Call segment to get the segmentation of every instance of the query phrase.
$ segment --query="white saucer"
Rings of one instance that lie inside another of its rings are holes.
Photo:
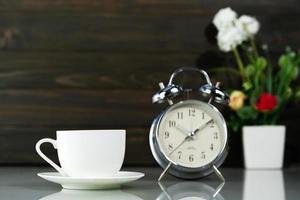
[[[119,188],[121,184],[123,184],[131,182],[141,178],[145,175],[144,174],[139,172],[132,172],[123,171],[119,172],[114,176],[110,177],[96,178],[85,178],[67,177],[63,176],[57,172],[53,172],[39,173],[37,175],[44,179],[48,180],[48,181],[56,183],[61,184],[63,188],[68,189],[86,190],[107,189],[112,189]]]

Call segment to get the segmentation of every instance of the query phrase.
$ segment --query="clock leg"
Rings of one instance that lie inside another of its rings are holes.
[[[161,182],[158,182],[158,184],[160,188],[166,196],[167,196],[168,200],[172,200],[172,198],[170,194],[169,194],[167,190]]]
[[[220,178],[222,182],[216,189],[214,195],[213,193],[213,198],[215,198],[220,192],[224,186],[225,184],[225,179],[222,174],[217,168],[214,164],[213,168],[216,175]]]
[[[166,167],[159,177],[158,180],[158,181],[162,181],[161,180],[165,175],[170,167],[171,167],[172,163],[170,162]]]
[[[213,198],[212,199],[216,197],[220,192],[223,188],[225,184],[225,182],[223,182],[215,189],[215,193],[213,194]]]
[[[222,174],[215,165],[213,165],[213,169],[216,175],[220,178],[222,182],[225,182],[225,179]]]

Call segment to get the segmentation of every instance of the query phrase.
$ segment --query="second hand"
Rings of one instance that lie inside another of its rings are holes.
[[[186,136],[182,142],[172,151],[169,153],[169,156],[173,153],[183,144],[190,138],[190,136]]]

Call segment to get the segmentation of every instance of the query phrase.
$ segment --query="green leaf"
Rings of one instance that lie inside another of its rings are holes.
[[[295,97],[297,100],[300,99],[300,87],[298,87],[295,91]]]
[[[228,124],[228,125],[232,130],[234,132],[238,132],[240,129],[242,125],[242,123],[239,119],[236,114],[232,113],[230,116],[230,117],[227,124]]]
[[[280,69],[276,77],[277,83],[278,81],[277,95],[280,96],[284,95],[285,91],[290,87],[291,82],[297,78],[298,76],[299,71],[298,66],[299,55],[297,54],[293,51],[289,49],[288,48],[287,52],[280,57],[278,62],[279,62]]]
[[[237,111],[237,115],[243,120],[245,120],[256,119],[258,114],[257,109],[256,111],[253,107],[249,106],[246,106]]]
[[[280,67],[285,67],[289,65],[290,61],[289,55],[288,57],[285,53],[284,55],[281,55],[279,59],[279,63],[278,63]]]
[[[248,91],[249,90],[251,89],[253,85],[252,84],[250,81],[245,81],[247,82],[244,82],[242,86],[243,86],[244,90]]]
[[[294,66],[294,68],[292,76],[293,80],[294,80],[298,77],[299,71],[299,70],[298,66]]]
[[[263,57],[258,57],[255,62],[255,74],[253,76],[252,81],[254,85],[255,88],[261,87],[262,89],[262,84],[266,83],[265,82],[265,74],[263,72],[264,70],[267,66],[267,60]]]
[[[232,125],[231,127],[235,133],[236,132],[239,130],[239,123],[235,122],[237,123],[232,122]]]
[[[252,64],[248,65],[245,69],[245,71],[244,71],[246,76],[250,77],[254,75],[256,70],[254,65],[250,65]]]
[[[256,64],[257,70],[262,70],[266,68],[267,64],[267,60],[265,58],[261,57],[259,57],[258,59],[257,57]]]

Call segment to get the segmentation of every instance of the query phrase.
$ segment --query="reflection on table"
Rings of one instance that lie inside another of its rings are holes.
[[[181,182],[173,184],[166,188],[162,183],[158,183],[160,190],[156,190],[157,192],[156,199],[159,200],[209,200],[213,199],[218,200],[224,200],[224,199],[219,192],[220,192],[224,185],[224,183],[220,183],[219,187],[215,188],[207,184],[200,182],[194,182],[191,181],[187,182]],[[107,190],[102,191],[82,190],[70,190],[64,189],[59,192],[51,194],[40,199],[41,200],[102,200],[100,199],[107,200],[141,200],[145,197],[140,197],[134,194],[126,192],[122,190]]]
[[[161,183],[158,183],[162,191],[160,195],[157,198],[157,200],[209,200],[213,199],[218,200],[224,200],[220,193],[225,183],[224,182],[219,185],[216,189],[204,183],[200,182],[181,182],[172,185],[167,188]]]
[[[283,175],[281,170],[246,170],[245,173],[244,185],[243,196],[243,200],[268,200],[266,199],[275,200],[285,200],[285,193]]]
[[[275,200],[298,199],[299,195],[299,183],[300,171],[295,170],[286,172],[283,177],[283,172],[279,170],[244,170],[229,169],[225,170],[226,184],[222,183],[214,176],[204,179],[192,181],[184,181],[170,177],[160,183],[150,177],[156,177],[158,173],[136,182],[122,186],[119,190],[94,191],[64,190],[50,194],[46,192],[49,187],[54,192],[58,186],[45,182],[40,183],[40,179],[36,179],[40,185],[31,186],[29,185],[21,190],[15,190],[12,194],[12,189],[1,190],[1,197],[11,197],[8,199],[21,199],[18,197],[23,197],[30,199],[57,200],[114,200],[189,200],[269,200],[267,199]],[[32,194],[32,188],[37,188],[35,195]],[[28,196],[36,196],[39,198],[27,198]],[[288,190],[285,191],[285,184]],[[43,195],[38,195],[43,193]]]
[[[36,173],[49,170],[44,168],[20,167],[2,167],[0,170],[0,199],[18,200],[23,199],[29,199],[36,200],[41,199],[46,200],[53,199],[76,200],[81,199],[88,200],[95,199],[99,200],[103,199],[107,200],[114,199],[148,200],[163,199],[188,199],[192,200],[199,199],[206,199],[212,196],[221,181],[215,176],[211,176],[200,180],[182,182],[182,180],[174,178],[170,176],[163,180],[164,187],[167,194],[163,192],[156,181],[162,169],[157,168],[141,168],[131,169],[128,171],[142,171],[146,172],[146,177],[138,181],[123,185],[119,190],[105,191],[70,191],[61,190],[60,185],[54,184],[46,181],[36,176]],[[300,168],[285,169],[282,171],[246,171],[243,169],[232,169],[224,168],[222,171],[226,180],[226,183],[219,195],[216,196],[217,199],[236,200],[298,200],[300,195]]]
[[[59,192],[49,195],[40,199],[41,200],[142,200],[142,199],[135,195],[119,190],[96,191],[88,190],[70,190],[64,189]]]

